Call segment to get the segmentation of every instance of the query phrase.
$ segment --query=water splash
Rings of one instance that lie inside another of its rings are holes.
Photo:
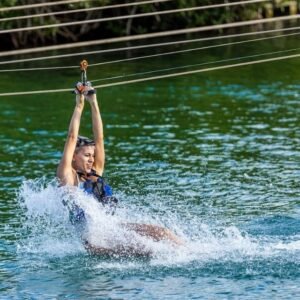
[[[153,209],[156,208],[154,200],[156,196],[149,197],[152,202],[144,209],[136,204],[136,200],[127,196],[127,202],[121,204],[114,216],[107,214],[101,204],[83,192],[75,189],[58,188],[56,181],[48,182],[44,179],[23,182],[19,195],[19,199],[24,212],[24,217],[22,230],[23,234],[18,244],[18,252],[45,256],[51,258],[73,255],[86,255],[80,236],[69,220],[69,213],[62,200],[70,201],[70,198],[85,211],[87,222],[87,229],[84,234],[84,238],[97,247],[123,247],[140,249],[151,254],[149,262],[153,266],[183,266],[192,263],[202,264],[204,263],[221,262],[225,264],[229,262],[240,263],[271,260],[274,264],[278,259],[299,264],[299,255],[300,247],[298,234],[287,237],[268,235],[254,235],[233,225],[229,226],[203,223],[200,218],[190,218],[170,211],[159,201],[159,210],[165,213],[155,213]],[[156,242],[127,229],[124,224],[128,222],[154,224],[166,227],[177,233],[184,242],[184,246],[175,246],[171,243],[166,241]],[[97,264],[96,268],[111,268],[122,269],[122,263],[104,261]],[[137,268],[136,261],[125,264],[129,268]]]
[[[21,231],[21,238],[18,244],[18,252],[21,253],[45,255],[49,257],[56,256],[63,256],[84,251],[82,244],[78,238],[74,229],[70,224],[68,212],[62,202],[62,191],[57,188],[57,183],[55,180],[48,182],[44,178],[37,180],[32,180],[24,181],[20,189],[18,197],[19,201],[24,213],[22,218],[23,223]]]

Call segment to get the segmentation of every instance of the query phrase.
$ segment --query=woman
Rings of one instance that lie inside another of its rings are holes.
[[[57,177],[59,178],[61,185],[76,186],[83,189],[88,193],[93,195],[96,199],[104,205],[108,205],[112,207],[116,205],[117,201],[112,195],[109,187],[104,181],[102,177],[104,170],[105,160],[105,156],[103,134],[103,126],[96,95],[91,87],[87,86],[82,94],[76,91],[76,105],[72,116],[66,141],[62,157],[57,170]],[[182,244],[178,237],[167,229],[158,226],[142,224],[128,223],[122,225],[126,227],[129,231],[133,231],[141,236],[148,237],[155,241],[168,240],[177,245]],[[90,140],[86,138],[78,136],[81,116],[84,108],[84,100],[88,101],[91,107],[93,131],[94,140]],[[96,247],[85,240],[85,246],[91,253],[108,254],[119,253],[123,249],[107,249]],[[77,206],[72,212],[73,218],[73,223],[77,223],[84,224],[85,220],[84,211]],[[138,249],[133,248],[127,249],[130,253],[141,254]]]

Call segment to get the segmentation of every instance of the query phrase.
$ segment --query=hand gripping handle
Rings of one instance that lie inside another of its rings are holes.
[[[87,82],[87,70],[88,64],[87,60],[83,60],[80,62],[81,76],[81,82],[78,82],[75,86],[75,93],[77,93],[89,95],[95,94],[97,92],[93,89],[88,89],[91,88],[91,84],[88,80]]]

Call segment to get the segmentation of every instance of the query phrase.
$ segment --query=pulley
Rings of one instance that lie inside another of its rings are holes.
[[[88,64],[87,60],[83,60],[80,62],[81,76],[81,81],[76,83],[75,88],[75,92],[77,92],[81,94],[85,94],[90,95],[95,93],[95,89],[91,89],[91,84],[87,79],[87,72]]]

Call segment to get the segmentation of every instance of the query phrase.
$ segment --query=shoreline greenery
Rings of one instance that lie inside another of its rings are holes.
[[[60,43],[75,42],[87,40],[154,32],[217,24],[263,18],[269,16],[267,2],[239,5],[235,6],[169,14],[138,18],[130,18],[123,20],[117,20],[106,22],[98,22],[73,26],[68,26],[2,34],[1,50],[7,50]],[[115,5],[125,3],[131,3],[135,0],[109,0],[85,1],[78,3],[60,5],[48,6],[46,4],[50,0],[40,0],[39,3],[45,2],[45,6],[28,9],[6,11],[0,12],[0,18],[7,18],[21,16],[43,14],[47,15],[39,17],[24,19],[1,21],[1,30],[8,30],[14,28],[18,28],[77,21],[82,20],[88,20],[138,14],[166,10],[234,2],[227,0],[176,0],[157,3],[151,3],[137,6],[119,7],[111,9],[89,11],[67,14],[49,15],[55,12],[109,5]],[[2,0],[0,4],[0,8],[23,5],[37,4],[36,0]],[[289,3],[292,1],[281,0],[281,4]],[[299,0],[296,1],[296,10],[299,10]],[[287,13],[281,9],[280,14]]]

